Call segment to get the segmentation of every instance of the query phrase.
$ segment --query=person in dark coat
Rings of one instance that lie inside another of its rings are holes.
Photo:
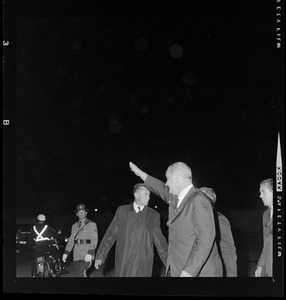
[[[167,182],[165,184],[161,181],[140,170],[137,166],[130,162],[129,165],[132,171],[143,180],[146,187],[169,204],[169,218],[167,225],[169,228],[169,235],[168,258],[166,269],[166,276],[175,277],[223,277],[223,272],[221,258],[220,258],[215,240],[216,234],[214,215],[211,200],[202,192],[192,184],[192,173],[190,167],[182,162],[176,162],[168,167],[166,173]]]
[[[217,232],[216,238],[223,265],[224,273],[224,277],[237,277],[237,256],[236,249],[233,237],[229,220],[221,213],[214,208],[215,212],[215,217],[217,218],[218,226],[216,226]],[[204,192],[212,201],[214,206],[217,198],[216,194],[212,188],[206,187],[201,187],[200,190]]]
[[[263,180],[260,185],[259,193],[260,191],[260,196],[265,206],[269,207],[263,214],[263,248],[257,264],[257,267],[255,271],[255,277],[273,277],[273,178]]]
[[[152,273],[154,256],[154,245],[156,246],[159,256],[166,267],[167,257],[167,242],[161,230],[160,223],[160,217],[159,213],[148,206],[150,195],[150,191],[141,183],[135,185],[133,189],[134,199],[132,203],[126,205],[122,205],[117,208],[115,215],[108,228],[99,246],[97,251],[94,265],[97,270],[105,261],[109,251],[115,242],[115,277],[151,277]]]

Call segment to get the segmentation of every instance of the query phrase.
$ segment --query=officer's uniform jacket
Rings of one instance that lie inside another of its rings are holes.
[[[97,246],[98,240],[98,232],[96,223],[89,220],[85,218],[85,224],[80,229],[80,221],[78,221],[72,225],[71,234],[65,249],[64,254],[69,255],[73,249],[73,260],[76,261],[80,260],[84,260],[86,254],[90,254],[94,257],[95,250]]]

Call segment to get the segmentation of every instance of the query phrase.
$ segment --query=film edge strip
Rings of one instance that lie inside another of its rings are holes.
[[[274,202],[275,215],[273,219],[275,221],[275,225],[276,231],[274,237],[274,270],[273,275],[274,273],[273,281],[280,280],[282,279],[281,276],[283,276],[284,270],[283,271],[284,260],[283,253],[284,255],[283,242],[284,244],[283,237],[284,235],[283,230],[284,226],[283,213],[284,209],[283,204],[283,176],[282,161],[281,148],[280,137],[280,133],[278,132],[277,148],[276,165],[275,191],[274,196],[275,197]]]

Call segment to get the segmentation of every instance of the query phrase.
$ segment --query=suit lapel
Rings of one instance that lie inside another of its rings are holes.
[[[271,219],[271,209],[269,208],[267,212],[267,220],[266,224],[268,228],[272,225],[273,219],[273,215]]]
[[[267,226],[269,228],[272,226],[273,220],[272,218],[271,218],[268,223]]]
[[[195,187],[193,186],[186,195],[183,199],[181,203],[177,209],[175,209],[173,213],[170,217],[168,223],[167,221],[167,225],[171,224],[180,214],[183,210],[186,205],[187,204],[191,194],[195,191]]]

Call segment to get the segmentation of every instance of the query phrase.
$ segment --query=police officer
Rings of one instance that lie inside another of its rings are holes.
[[[46,222],[46,218],[44,214],[39,214],[37,217],[37,224],[35,224],[31,230],[31,234],[29,236],[29,243],[32,244],[33,242],[35,247],[34,250],[35,255],[40,255],[45,253],[49,253],[56,252],[56,248],[52,246],[55,239],[56,241],[58,236],[56,231],[49,226]]]
[[[87,277],[86,272],[91,265],[97,245],[98,241],[98,232],[96,223],[86,218],[88,210],[84,204],[78,204],[75,211],[78,218],[78,221],[72,225],[71,233],[63,255],[62,259],[65,263],[69,254],[73,249],[73,254],[74,266],[77,273],[79,277]]]
[[[37,224],[35,224],[31,230],[31,234],[29,236],[29,241],[28,239],[29,244],[34,244],[34,253],[35,257],[47,254],[51,254],[55,259],[60,259],[60,253],[56,243],[55,242],[58,238],[57,232],[47,224],[46,223],[46,218],[44,214],[39,214],[37,217]]]

